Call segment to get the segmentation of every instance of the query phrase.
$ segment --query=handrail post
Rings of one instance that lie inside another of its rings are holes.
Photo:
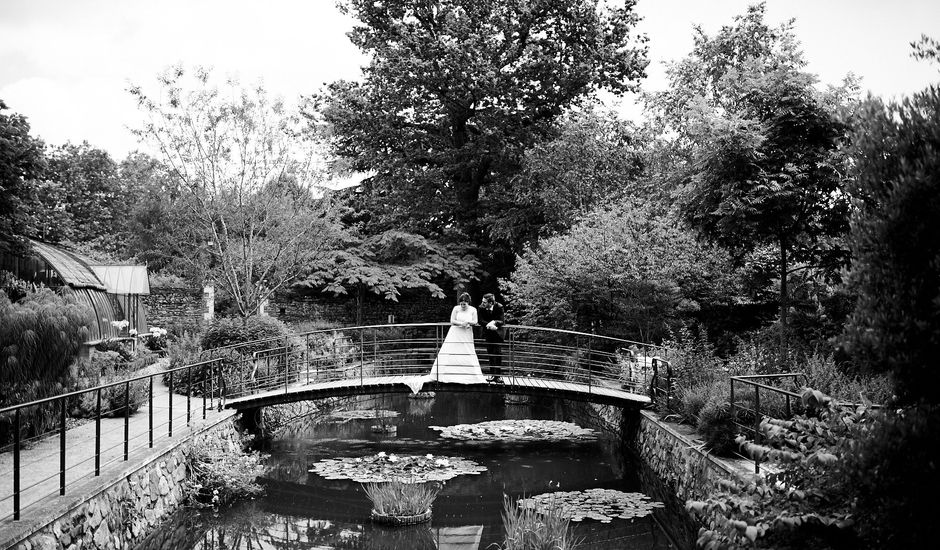
[[[173,403],[174,381],[174,376],[175,372],[171,370],[169,373],[169,381],[168,404],[168,437],[172,439],[173,433]]]
[[[761,413],[760,412],[760,399],[759,395],[760,387],[756,385],[754,386],[755,392],[755,443],[759,444],[761,439],[760,428]],[[755,474],[759,473],[759,467],[760,461],[759,454],[755,452],[754,454]]]
[[[730,401],[729,399],[730,407],[730,414],[732,423],[737,423],[736,412],[734,394],[734,386],[735,378],[731,377],[729,381],[730,383]]]
[[[205,420],[206,418],[207,402],[208,397],[207,394],[207,386],[206,382],[207,378],[211,379],[211,370],[214,363],[208,363],[209,373],[207,377],[204,367],[202,370],[202,382],[201,386],[202,400],[202,419]]]
[[[129,456],[129,410],[130,406],[129,399],[130,398],[129,391],[130,381],[125,382],[125,393],[124,424],[124,451],[123,460],[128,462]]]
[[[360,336],[360,386],[364,385],[363,378],[364,380],[364,329],[359,328]]]
[[[306,373],[306,384],[309,385],[310,381],[309,373],[310,369],[309,346],[309,333],[305,333],[305,338],[304,362],[304,366]]]
[[[514,346],[513,331],[509,331],[507,328],[507,334],[509,341],[509,356],[510,376],[514,383],[516,378],[515,371]]]
[[[66,412],[67,400],[63,398],[60,401],[60,473],[59,477],[60,489],[60,495],[65,495],[66,475]]]
[[[148,417],[149,433],[149,448],[153,448],[153,412],[154,374],[149,377]]]
[[[191,407],[192,387],[193,383],[192,374],[192,366],[190,365],[187,369],[187,390],[186,421],[186,425],[190,427],[191,419]]]
[[[101,388],[99,387],[96,393],[96,402],[95,451],[95,476],[100,476],[100,459],[101,437]]]
[[[21,409],[17,408],[14,414],[14,424],[13,428],[14,432],[13,463],[13,496],[14,520],[20,520],[20,448],[21,444],[20,439]]]

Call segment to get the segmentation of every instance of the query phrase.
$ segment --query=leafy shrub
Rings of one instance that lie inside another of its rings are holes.
[[[852,403],[860,403],[866,399],[874,403],[881,404],[887,403],[893,393],[893,385],[888,375],[867,373],[860,376],[854,376],[843,371],[841,367],[835,363],[831,356],[815,353],[806,357],[802,363],[803,371],[807,376],[807,385],[839,400]]]
[[[373,510],[382,515],[403,516],[409,516],[421,514],[429,510],[441,489],[441,485],[436,483],[418,483],[412,484],[400,482],[398,479],[390,482],[361,484],[363,489],[372,504]]]
[[[76,367],[78,377],[74,390],[83,390],[119,381],[128,377],[131,363],[126,362],[121,354],[115,351],[96,352],[88,359],[78,361]],[[147,396],[147,389],[144,382],[135,382],[128,386],[127,402],[125,404],[125,385],[117,385],[101,390],[101,409],[103,417],[116,417],[123,416],[126,408],[129,415],[139,410]],[[69,399],[69,414],[74,418],[89,418],[97,415],[97,391],[89,391]]]
[[[109,351],[118,353],[125,362],[131,362],[134,358],[134,354],[128,342],[114,339],[107,339],[109,340],[104,340],[95,345],[95,350],[99,352]]]
[[[707,447],[713,452],[720,455],[729,455],[738,448],[735,441],[737,434],[737,427],[731,414],[730,405],[726,402],[709,401],[701,410],[698,416],[697,429],[704,439]]]
[[[201,505],[226,506],[241,498],[252,497],[263,493],[263,487],[257,483],[257,478],[264,473],[264,461],[267,457],[254,450],[245,450],[250,438],[239,437],[238,441],[232,441],[224,448],[203,438],[194,438],[187,454],[187,474],[189,481],[189,490],[188,499]]]
[[[247,354],[282,345],[292,334],[290,330],[282,321],[266,316],[254,316],[246,319],[238,318],[227,318],[216,320],[208,329],[202,337],[201,344],[203,349],[207,350],[236,345],[252,343],[238,349]],[[283,341],[279,344],[277,340]]]
[[[202,356],[201,336],[197,334],[185,333],[168,344],[169,369],[177,368],[182,366],[199,362]]]
[[[677,396],[679,411],[683,421],[692,424],[697,424],[703,408],[726,402],[730,394],[730,385],[727,377],[717,377],[710,381],[700,383],[690,387],[681,387],[677,389]]]
[[[940,491],[940,470],[936,456],[936,444],[940,439],[940,408],[933,406],[920,406],[875,415],[874,422],[859,424],[852,442],[840,461],[841,485],[854,504],[853,512],[859,534],[868,548],[929,548],[940,538],[940,526],[935,517],[936,499]]]
[[[0,372],[0,385],[8,395],[13,394],[17,386],[36,382],[66,382],[69,377],[68,368],[77,354],[83,342],[87,340],[94,317],[90,308],[80,304],[72,296],[61,296],[48,289],[42,289],[38,292],[29,294],[15,304],[10,302],[5,293],[0,292],[0,364],[4,365]]]

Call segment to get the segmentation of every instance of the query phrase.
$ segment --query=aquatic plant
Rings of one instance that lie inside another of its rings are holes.
[[[362,483],[362,488],[372,503],[373,510],[379,514],[393,516],[411,516],[428,512],[441,489],[440,483],[407,483],[396,479],[389,482],[373,483]]]
[[[375,409],[365,409],[361,410],[336,411],[330,415],[324,420],[328,422],[346,422],[356,420],[370,420],[390,418],[394,418],[399,416],[398,412],[393,410]]]
[[[409,483],[420,483],[430,481],[444,481],[463,474],[478,474],[488,469],[473,461],[457,457],[437,457],[431,454],[420,456],[388,454],[381,452],[373,456],[325,459],[313,464],[309,472],[318,474],[327,479],[349,479],[363,483],[386,482],[396,480],[405,480]]]
[[[262,475],[265,469],[263,463],[266,457],[257,451],[244,450],[250,438],[241,438],[229,446],[220,446],[201,438],[195,438],[186,456],[187,468],[190,490],[189,499],[202,505],[224,506],[242,498],[255,496],[263,493],[263,487],[257,483],[257,478]]]
[[[483,422],[474,424],[462,424],[444,427],[440,426],[429,426],[430,429],[440,431],[441,438],[464,440],[521,441],[548,441],[593,440],[597,438],[596,432],[569,422],[542,420],[521,419],[519,420],[503,420]]]
[[[545,514],[550,512],[577,522],[587,519],[592,519],[604,523],[609,523],[614,519],[632,519],[649,515],[653,509],[664,507],[663,503],[651,501],[649,496],[636,492],[623,492],[615,490],[594,488],[582,491],[545,493],[520,500],[517,506]]]
[[[501,550],[570,550],[576,547],[580,542],[571,532],[569,519],[562,515],[558,506],[552,505],[539,509],[519,505],[524,501],[515,502],[505,495],[502,516],[505,534],[504,543],[495,545]]]

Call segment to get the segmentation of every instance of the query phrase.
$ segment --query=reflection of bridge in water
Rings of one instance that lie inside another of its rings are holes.
[[[309,332],[292,341],[271,341],[261,350],[256,342],[250,358],[252,368],[240,368],[241,378],[229,381],[225,391],[226,407],[247,410],[271,405],[329,397],[387,393],[410,393],[409,384],[429,372],[448,328],[446,323],[368,326]],[[503,383],[468,383],[431,381],[424,384],[424,391],[443,392],[478,392],[541,396],[637,408],[648,405],[656,388],[666,385],[666,352],[660,347],[611,337],[554,329],[508,325],[508,337],[501,347]],[[489,357],[481,341],[477,341],[477,354],[485,373],[489,374]]]

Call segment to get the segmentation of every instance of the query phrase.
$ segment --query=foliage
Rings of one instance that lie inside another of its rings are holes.
[[[437,283],[447,280],[463,282],[479,269],[479,262],[471,256],[462,253],[456,247],[447,246],[415,234],[394,230],[389,230],[376,235],[356,236],[345,242],[332,253],[330,259],[324,262],[305,279],[295,286],[319,289],[337,295],[347,294],[350,290],[354,291],[358,306],[356,324],[361,324],[362,302],[366,291],[397,302],[402,289],[425,289],[435,298],[446,298],[445,292]]]
[[[806,374],[805,385],[818,390],[838,400],[849,403],[861,403],[867,401],[878,404],[888,404],[893,395],[893,383],[888,375],[880,374],[864,374],[860,375],[851,371],[847,365],[837,365],[831,356],[821,354],[817,352],[806,356],[800,363],[801,371]]]
[[[45,169],[44,143],[30,135],[30,125],[23,115],[4,113],[9,107],[0,99],[0,253],[10,250],[21,252],[26,249],[27,243],[21,236],[36,234],[35,221],[29,215],[30,206],[35,202],[34,188],[36,180],[40,178]]]
[[[90,327],[94,317],[89,307],[80,304],[72,297],[59,295],[48,289],[40,289],[39,292],[29,294],[14,304],[8,300],[5,293],[0,292],[0,364],[4,365],[0,372],[0,387],[10,389],[29,384],[42,385],[53,382],[66,382],[70,376],[69,367],[83,342],[87,340]]]
[[[728,383],[724,381],[720,386],[725,390],[724,399],[716,399],[712,397],[701,409],[698,415],[696,426],[698,433],[702,436],[709,451],[721,455],[727,456],[738,449],[738,445],[736,441],[738,430],[727,399]],[[713,388],[718,389],[716,384]]]
[[[228,318],[216,319],[207,329],[201,338],[201,348],[207,350],[247,344],[239,347],[246,353],[260,351],[289,344],[289,339],[293,332],[282,322],[269,316],[252,316],[247,318]]]
[[[135,134],[159,148],[181,191],[185,217],[174,232],[178,249],[175,257],[188,260],[195,271],[212,276],[232,300],[239,315],[247,317],[256,313],[259,305],[273,293],[298,279],[330,250],[338,229],[330,198],[314,184],[319,178],[315,145],[301,129],[298,118],[278,99],[271,99],[261,85],[246,90],[233,80],[220,90],[207,70],[197,69],[191,79],[181,66],[160,75],[161,99],[153,99],[136,86],[130,90],[149,119]]]
[[[603,88],[618,93],[633,91],[646,65],[645,50],[635,46],[645,40],[630,35],[638,18],[633,12],[633,0],[613,9],[594,0],[511,0],[450,0],[433,4],[412,0],[391,3],[362,0],[346,0],[341,7],[359,21],[348,36],[370,59],[362,82],[337,81],[312,98],[308,111],[313,124],[323,127],[334,156],[351,161],[353,169],[375,173],[361,185],[367,210],[381,217],[374,232],[396,228],[436,238],[452,235],[483,247],[477,258],[492,253],[485,263],[502,275],[508,266],[496,265],[506,257],[506,248],[495,250],[487,226],[504,215],[493,185],[507,186],[520,168],[523,153],[529,146],[555,134],[554,122],[569,106]]]
[[[533,243],[538,239],[566,231],[582,217],[614,197],[628,196],[643,168],[638,133],[631,123],[621,120],[613,113],[601,113],[589,107],[564,114],[558,124],[558,135],[550,140],[538,143],[525,152],[520,173],[512,179],[506,189],[494,189],[487,200],[499,203],[500,216],[492,220],[491,231],[497,238],[510,243]]]
[[[936,216],[940,209],[940,87],[933,86],[898,103],[885,104],[873,98],[865,104],[855,136],[856,178],[850,189],[857,210],[853,217],[850,242],[853,256],[848,282],[859,297],[844,334],[845,345],[854,362],[870,371],[891,373],[896,381],[898,397],[908,404],[922,399],[934,404],[940,401],[940,380],[935,361],[940,351],[940,283],[940,217]]]
[[[517,269],[503,285],[509,302],[508,309],[522,324],[588,331],[645,341],[654,341],[664,335],[668,327],[699,308],[699,301],[713,301],[731,286],[724,255],[714,249],[701,246],[668,215],[657,213],[648,205],[627,202],[593,212],[573,227],[569,233],[543,240],[537,249],[527,252],[517,259]]]
[[[851,499],[842,485],[832,481],[837,479],[840,461],[849,454],[858,431],[871,425],[873,413],[865,406],[849,411],[838,410],[827,396],[812,390],[804,392],[804,402],[808,405],[815,404],[822,410],[819,417],[799,416],[791,420],[777,420],[766,418],[760,422],[761,443],[757,444],[738,437],[738,443],[749,456],[774,463],[776,467],[742,484],[725,483],[704,501],[688,501],[686,507],[706,524],[699,533],[698,545],[708,548],[750,548],[755,544],[776,548],[804,548],[809,545],[824,548],[836,547],[854,540]]]
[[[187,477],[190,485],[189,500],[199,504],[217,507],[230,505],[239,499],[261,495],[265,489],[256,481],[265,471],[264,462],[266,456],[255,450],[245,450],[250,440],[242,437],[237,441],[228,441],[224,448],[220,448],[219,443],[203,438],[194,438],[186,455]]]
[[[373,510],[382,515],[405,516],[421,515],[430,509],[442,487],[442,483],[404,483],[398,480],[387,482],[361,484],[363,490],[372,503]]]
[[[77,376],[74,390],[78,391],[108,384],[128,378],[132,372],[128,367],[132,364],[116,351],[98,351],[88,359],[79,360],[76,365]],[[146,381],[127,384],[126,389],[123,383],[101,390],[101,412],[103,417],[123,417],[126,409],[129,415],[137,412],[147,397]],[[97,414],[97,391],[90,391],[71,398],[68,405],[69,415],[74,418],[94,418]],[[125,401],[125,390],[128,394]]]
[[[675,178],[682,182],[680,203],[687,220],[707,238],[742,256],[762,245],[775,245],[780,311],[780,360],[784,359],[789,311],[787,280],[791,271],[804,269],[828,278],[836,277],[848,258],[840,240],[848,228],[848,201],[842,185],[846,162],[841,146],[846,131],[841,111],[848,108],[854,82],[821,95],[814,87],[815,77],[801,70],[805,67],[790,21],[774,29],[764,24],[765,3],[749,7],[747,12],[712,38],[697,26],[691,55],[667,70],[671,88],[649,97],[648,107],[688,150],[691,162],[679,168]]]
[[[505,535],[503,543],[495,546],[501,550],[570,550],[576,547],[580,542],[571,532],[569,519],[560,513],[561,503],[551,503],[540,508],[519,506],[509,497],[504,495],[502,518]]]
[[[940,411],[934,406],[920,406],[883,413],[869,429],[857,435],[842,458],[840,482],[851,492],[856,527],[867,548],[924,548],[932,545],[940,534],[940,527],[934,513],[936,496],[940,491],[940,471],[936,458],[936,443],[940,438]]]

